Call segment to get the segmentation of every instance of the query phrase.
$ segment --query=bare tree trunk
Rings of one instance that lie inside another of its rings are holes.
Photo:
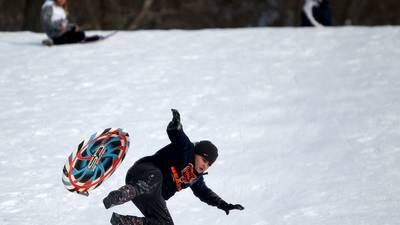
[[[131,15],[129,20],[127,26],[124,27],[129,30],[134,30],[138,28],[141,24],[146,15],[149,11],[153,3],[153,0],[145,0],[145,1],[141,10],[139,14],[135,17],[135,15]],[[133,22],[129,22],[129,21],[131,21]]]
[[[346,23],[354,24],[354,21],[358,21],[360,17],[360,10],[356,10],[359,9],[361,9],[363,6],[364,0],[352,0],[350,4],[347,11],[346,15],[347,19]]]
[[[23,30],[28,29],[29,25],[29,20],[28,18],[30,7],[29,3],[32,1],[29,0],[25,0],[23,5],[22,8],[24,11],[23,16],[23,20],[24,22],[22,23],[20,28],[19,29]]]
[[[92,1],[94,0],[86,0],[84,1],[85,5],[85,9],[86,8],[88,13],[87,17],[89,21],[89,25],[91,29],[101,29],[101,25],[96,15],[96,9],[93,4]],[[82,0],[81,1],[82,3]]]
[[[105,16],[106,5],[105,0],[100,0],[100,16],[99,21],[101,29],[104,29],[105,24],[104,20]]]
[[[42,1],[40,0],[27,0],[25,1],[24,2],[24,6],[22,7],[23,11],[23,22],[20,29],[23,30],[41,31],[40,11],[41,9]]]

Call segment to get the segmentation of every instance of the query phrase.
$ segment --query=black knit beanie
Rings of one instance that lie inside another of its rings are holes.
[[[204,140],[196,143],[195,144],[195,154],[197,154],[203,156],[210,164],[211,165],[215,162],[218,156],[218,150],[216,146],[212,143],[210,141]]]

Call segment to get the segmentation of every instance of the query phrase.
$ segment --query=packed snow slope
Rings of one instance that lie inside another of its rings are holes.
[[[185,131],[192,141],[211,139],[219,148],[220,156],[206,177],[207,185],[227,201],[244,205],[245,211],[232,211],[228,217],[223,211],[200,202],[187,188],[167,202],[176,225],[396,225],[400,224],[400,31],[399,27],[357,28],[359,27],[322,29],[244,29],[228,30],[120,32],[108,40],[93,44],[46,47],[39,45],[45,35],[26,32],[12,33],[0,33],[0,186],[0,225],[107,225],[113,211],[123,214],[141,215],[131,202],[106,211],[102,205],[102,200],[110,191],[123,185],[127,169],[139,158],[153,153],[170,142],[165,131],[171,116],[170,107],[180,110]],[[132,143],[125,160],[113,175],[87,197],[68,192],[61,182],[62,168],[68,156],[84,137],[108,127],[120,127],[130,133]]]

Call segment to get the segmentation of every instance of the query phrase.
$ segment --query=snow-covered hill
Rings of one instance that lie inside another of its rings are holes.
[[[395,27],[365,28],[350,27],[323,29],[243,29],[229,30],[121,32],[102,43],[45,48],[39,44],[44,35],[26,32],[12,33],[0,33],[0,187],[0,225],[67,225],[108,224],[112,211],[127,214],[141,215],[131,203],[105,210],[101,201],[109,191],[123,184],[126,170],[140,157],[151,154],[169,142],[165,129],[171,117],[170,108],[176,108],[180,110],[185,131],[192,140],[211,139],[220,148],[220,156],[206,178],[207,185],[229,202],[242,204],[247,208],[243,211],[234,211],[227,217],[223,211],[208,206],[196,199],[189,190],[183,191],[167,202],[176,225],[190,224],[241,225],[400,225],[400,63],[400,29]],[[68,155],[75,149],[82,138],[107,127],[121,127],[133,136],[130,150],[125,160],[113,176],[87,197],[67,192],[61,181],[62,168]]]

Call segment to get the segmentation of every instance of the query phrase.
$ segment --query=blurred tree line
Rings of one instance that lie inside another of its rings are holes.
[[[112,30],[157,29],[174,29],[228,28],[237,27],[274,26],[298,26],[300,22],[300,12],[303,5],[303,0],[69,0],[69,16],[72,21],[78,23],[83,29]],[[380,1],[372,0],[331,0],[331,7],[335,25],[400,25],[400,0],[384,0]],[[22,30],[41,31],[40,18],[40,10],[44,0],[0,0],[0,31],[15,31]]]

